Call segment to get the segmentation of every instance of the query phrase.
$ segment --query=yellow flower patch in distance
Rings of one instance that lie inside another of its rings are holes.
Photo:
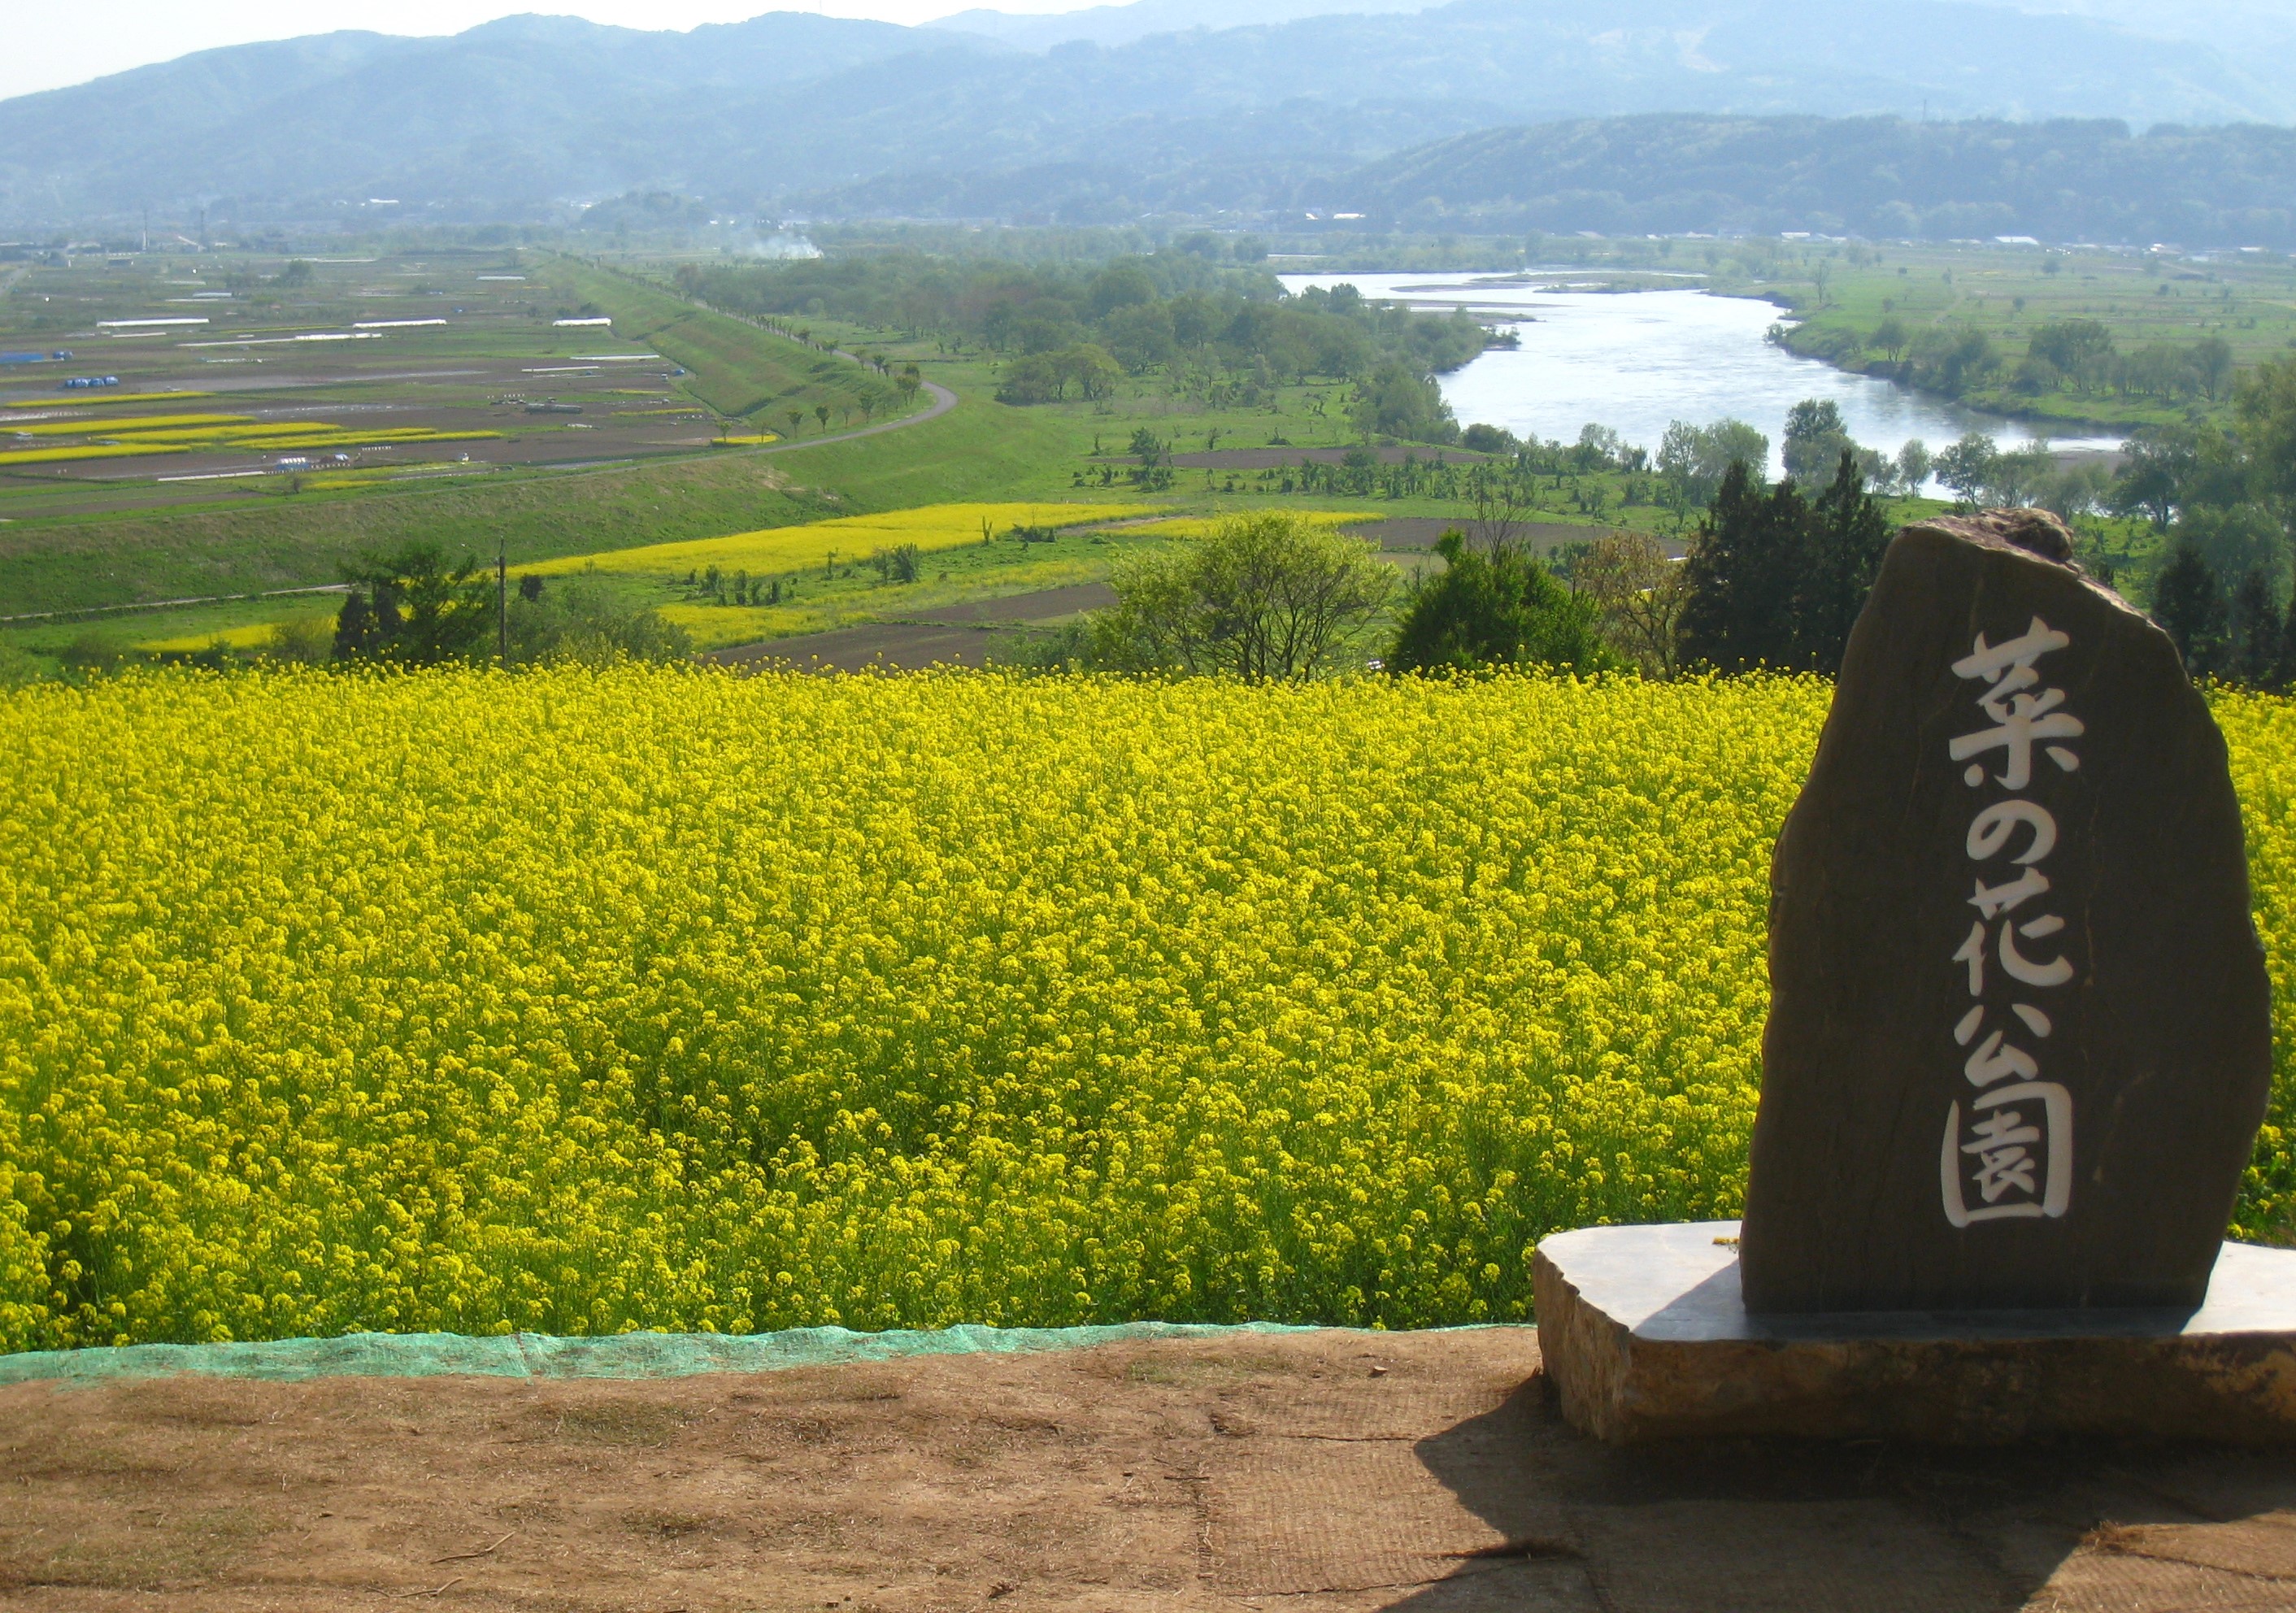
[[[62,445],[26,449],[0,449],[0,465],[29,464],[184,453],[190,450],[179,446],[139,441],[112,445]]]
[[[132,433],[136,441],[235,444],[247,439],[289,434],[334,433],[338,429],[324,422],[255,422],[243,417],[224,417],[218,423],[186,425],[138,430]],[[112,435],[115,429],[97,422],[82,430]]]
[[[436,430],[417,428],[362,432],[324,428],[316,432],[256,435],[233,438],[226,446],[268,451],[300,448],[347,449],[368,446],[393,446],[426,443],[469,441],[500,438],[502,432],[481,430]]]
[[[22,409],[45,409],[57,407],[86,407],[102,405],[141,405],[179,402],[214,397],[215,393],[201,390],[119,393],[99,393],[62,396],[47,399],[10,401],[0,405],[0,408]]]
[[[1229,512],[1218,514],[1193,515],[1128,524],[1123,530],[1135,536],[1199,537],[1209,536],[1219,522],[1250,512]],[[1358,512],[1341,511],[1286,511],[1283,513],[1294,514],[1311,524],[1332,527],[1373,524],[1384,518]]]
[[[1805,774],[1831,692],[1822,680],[1354,679],[1299,687],[989,675],[734,676],[635,667],[612,670],[159,673],[0,693],[0,1347],[420,1331],[563,1332],[1250,1319],[1406,1326],[1524,1318],[1535,1242],[1557,1227],[1732,1215],[1740,1206],[1767,1004],[1764,921],[1771,844]],[[2284,1235],[2295,1218],[2296,705],[2267,697],[2214,696],[2244,806],[2256,904],[2280,1016],[2274,1102],[2235,1218],[2239,1236]]]
[[[138,642],[135,648],[148,651],[192,653],[216,647],[242,651],[258,649],[271,643],[282,623],[272,621],[236,625],[207,632]],[[306,612],[307,619],[325,621],[332,626],[335,618],[332,614],[314,617]]]
[[[845,619],[798,605],[778,606],[749,606],[676,602],[654,607],[658,616],[686,630],[696,648],[707,650],[835,626]]]
[[[1072,527],[1140,515],[1154,507],[1136,504],[1097,504],[1049,502],[940,504],[885,513],[849,517],[705,539],[691,540],[559,559],[523,569],[545,575],[562,574],[593,567],[606,572],[682,577],[685,572],[714,565],[729,573],[738,569],[763,576],[825,563],[833,553],[840,562],[859,561],[874,551],[912,544],[926,552],[982,542],[985,528],[993,540],[1017,526]]]
[[[208,427],[251,423],[251,417],[241,414],[193,413],[165,415],[133,416],[123,418],[98,417],[8,426],[4,429],[12,435],[35,437],[76,435],[95,432],[109,434],[162,430],[175,428]]]

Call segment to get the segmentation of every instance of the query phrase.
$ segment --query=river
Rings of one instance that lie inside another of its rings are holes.
[[[1893,455],[1908,439],[1922,438],[1933,452],[1972,429],[1996,437],[2005,446],[2038,439],[2029,428],[1792,354],[1765,339],[1782,310],[1762,300],[1717,296],[1691,288],[1619,293],[1576,288],[1567,274],[1524,281],[1462,274],[1361,274],[1279,276],[1288,291],[1352,283],[1365,296],[1431,310],[1461,307],[1517,333],[1521,348],[1491,349],[1439,383],[1462,425],[1483,421],[1523,436],[1573,441],[1585,423],[1601,423],[1654,454],[1670,421],[1702,426],[1729,416],[1751,423],[1771,438],[1771,475],[1779,474],[1784,421],[1791,405],[1805,398],[1833,399],[1855,440]],[[2060,450],[2114,450],[2118,438],[2058,437],[2045,439]]]

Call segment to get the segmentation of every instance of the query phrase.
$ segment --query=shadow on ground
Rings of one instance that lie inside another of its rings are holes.
[[[2296,1458],[2279,1453],[2038,1444],[1990,1452],[1742,1441],[1620,1452],[1577,1436],[1545,1402],[1533,1331],[1508,1326],[1417,1332],[1227,1333],[1021,1354],[949,1355],[660,1379],[332,1376],[297,1381],[201,1377],[0,1387],[0,1605],[70,1613],[164,1606],[171,1613],[299,1613],[312,1608],[415,1605],[501,1613],[837,1609],[842,1612],[1369,1613],[2155,1613],[2296,1609]]]
[[[1515,1607],[1760,1613],[1871,1608],[1899,1613],[1974,1613],[1980,1609],[2289,1609],[2296,1606],[2296,1462],[2284,1453],[2054,1442],[1980,1450],[1775,1440],[1699,1441],[1639,1448],[1608,1447],[1566,1427],[1537,1376],[1494,1408],[1419,1441],[1414,1451],[1431,1476],[1505,1541],[1464,1560],[1449,1578],[1402,1593],[1386,1605],[1431,1613]]]

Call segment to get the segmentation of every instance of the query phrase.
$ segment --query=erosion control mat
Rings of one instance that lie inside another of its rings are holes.
[[[1571,1433],[1546,1403],[1533,1333],[1514,1328],[1387,1335],[1332,1331],[1114,1330],[1099,1342],[1044,1333],[1017,1350],[985,1329],[939,1337],[955,1354],[816,1334],[806,1346],[709,1342],[751,1352],[740,1371],[587,1377],[531,1340],[435,1376],[128,1376],[27,1379],[0,1388],[0,1604],[12,1609],[293,1609],[398,1605],[529,1609],[1363,1609],[1570,1610],[1574,1613],[2251,1609],[2296,1608],[2296,1456],[2220,1451],[2043,1445],[1977,1453],[1747,1442],[1620,1453]]]
[[[975,1353],[1025,1354],[1136,1341],[1312,1331],[1270,1322],[1218,1326],[1153,1322],[1050,1329],[959,1325],[942,1330],[857,1332],[833,1325],[748,1335],[636,1332],[592,1338],[514,1333],[498,1336],[357,1333],[338,1337],[197,1346],[160,1345],[0,1355],[0,1385],[47,1379],[89,1384],[186,1374],[284,1381],[335,1376],[642,1379],[769,1371]]]

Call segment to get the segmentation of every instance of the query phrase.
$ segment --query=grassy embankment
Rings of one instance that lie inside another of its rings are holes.
[[[866,398],[882,418],[892,418],[897,407],[895,388],[877,375],[832,354],[818,351],[706,309],[629,275],[571,258],[549,258],[534,271],[537,282],[614,319],[614,331],[626,339],[645,342],[687,370],[683,389],[724,418],[744,420],[776,434],[796,430],[786,423],[786,411],[796,410],[810,422],[816,405],[825,405],[840,418],[850,418]]]

